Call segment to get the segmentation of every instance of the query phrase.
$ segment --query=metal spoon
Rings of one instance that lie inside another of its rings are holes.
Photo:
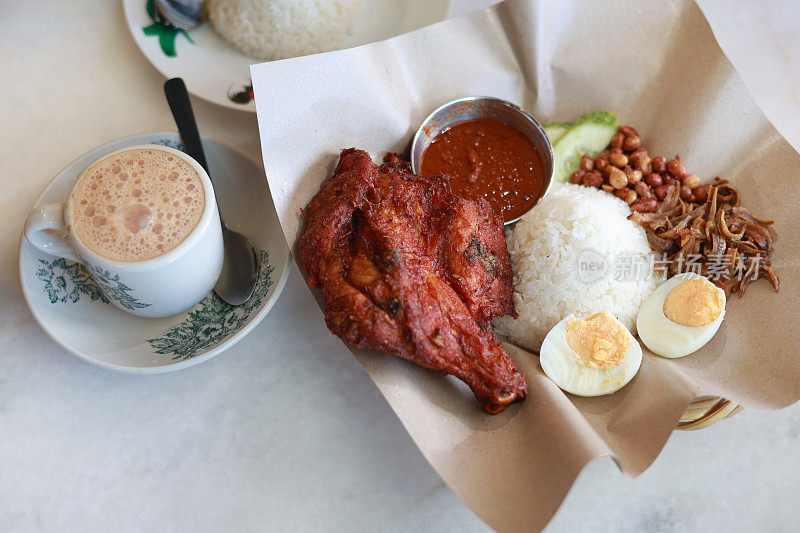
[[[203,22],[205,18],[204,9],[205,0],[155,0],[157,13],[163,20],[176,27],[185,30],[191,30]]]
[[[220,214],[224,247],[224,258],[223,267],[214,290],[221,299],[232,305],[239,305],[247,301],[252,294],[258,277],[259,267],[259,258],[250,240],[243,235],[229,228]],[[178,128],[185,152],[193,158],[211,175],[205,156],[188,92],[184,81],[180,78],[172,78],[165,82],[164,89],[173,117]]]

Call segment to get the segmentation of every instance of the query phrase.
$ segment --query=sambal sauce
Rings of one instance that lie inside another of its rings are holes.
[[[448,175],[453,192],[468,199],[485,198],[494,210],[501,215],[504,221],[512,220],[524,214],[538,199],[544,181],[544,171],[541,157],[530,139],[514,127],[493,119],[476,119],[457,123],[437,134],[422,155],[419,174],[429,177],[441,174]]]

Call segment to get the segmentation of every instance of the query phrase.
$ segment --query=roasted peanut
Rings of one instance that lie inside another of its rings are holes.
[[[611,192],[615,190],[614,189],[610,184],[605,183],[600,187],[605,191],[607,192]]]
[[[611,152],[613,153],[609,157],[609,163],[614,166],[621,169],[628,164],[628,157],[621,153],[615,153]]]
[[[662,173],[666,172],[666,161],[664,157],[658,156],[652,159],[652,168],[653,172]]]
[[[670,192],[674,185],[669,184],[665,184],[655,188],[655,194],[657,198],[662,202]]]
[[[638,170],[632,170],[626,173],[627,175],[629,185],[633,185],[642,180],[643,175],[642,171]]]
[[[679,160],[676,155],[676,158],[671,160],[666,163],[666,168],[669,173],[673,176],[679,178],[683,178],[687,173],[685,165]]]
[[[594,166],[596,170],[598,170],[603,171],[609,164],[608,156],[603,156],[605,155],[601,154],[595,159]]]
[[[706,184],[705,185],[701,185],[695,188],[693,192],[695,199],[698,203],[703,203],[707,201],[710,189],[710,185]]]
[[[685,201],[688,201],[689,199],[692,195],[692,190],[689,186],[685,185],[681,185],[680,190],[680,198]]]
[[[587,171],[583,170],[578,170],[574,172],[573,172],[570,177],[570,183],[577,184],[581,184],[583,178]]]
[[[624,140],[622,148],[627,151],[632,151],[637,149],[641,144],[641,140],[638,135],[627,135]]]
[[[654,187],[662,186],[663,182],[661,175],[657,173],[653,172],[648,175],[645,180],[649,186]]]
[[[621,148],[624,140],[625,135],[620,132],[616,133],[612,136],[610,144],[612,148]]]
[[[631,126],[626,125],[622,125],[618,127],[618,131],[624,135],[627,136],[638,136],[638,133],[636,129]]]
[[[647,199],[652,198],[652,192],[649,186],[643,181],[639,181],[634,185],[634,189],[637,194],[641,197]]]
[[[650,157],[645,155],[638,158],[634,165],[634,169],[635,168],[639,170],[646,174],[650,174],[652,171],[651,161]]]
[[[619,189],[627,185],[627,178],[622,170],[615,167],[611,167],[611,170],[608,176],[608,183],[614,187],[615,189]]]
[[[623,199],[627,202],[625,203],[631,204],[636,200],[638,196],[634,190],[627,188],[623,190],[627,190],[626,197]]]
[[[597,183],[599,179],[599,183],[603,183],[603,175],[599,171],[595,170],[588,170],[583,176],[581,183],[586,184],[587,177],[590,183]],[[593,185],[588,185],[591,187]],[[594,185],[596,187],[598,185]]]
[[[637,212],[654,212],[657,208],[658,203],[655,199],[651,198],[640,198],[631,203],[631,210]]]
[[[581,159],[580,164],[580,170],[590,171],[594,169],[594,161],[592,157],[588,154],[584,154]]]
[[[615,191],[614,194],[619,198],[625,201],[629,204],[636,200],[637,196],[636,192],[631,189],[627,188],[623,188]]]
[[[583,185],[590,187],[595,187],[595,188],[599,187],[603,184],[603,180],[601,176],[596,171],[592,171],[585,174],[583,178]]]
[[[700,185],[701,179],[698,175],[690,174],[683,178],[682,183],[692,189]]]

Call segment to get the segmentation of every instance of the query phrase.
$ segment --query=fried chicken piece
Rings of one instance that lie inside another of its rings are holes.
[[[467,383],[486,412],[497,413],[526,396],[526,383],[491,330],[489,320],[505,314],[516,316],[512,296],[512,274],[501,220],[484,200],[472,201],[453,195],[446,177],[426,178],[414,175],[407,164],[393,154],[378,168],[364,150],[344,149],[334,173],[307,208],[308,227],[299,243],[299,261],[309,277],[309,286],[323,290],[326,322],[331,332],[355,346],[382,350],[444,374],[451,374]]]

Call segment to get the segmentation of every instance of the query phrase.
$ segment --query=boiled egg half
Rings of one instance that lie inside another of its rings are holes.
[[[610,313],[604,311],[585,318],[577,318],[573,315],[568,316],[550,330],[544,340],[540,350],[540,363],[546,375],[564,391],[581,396],[597,396],[613,393],[629,383],[639,369],[642,361],[642,351],[640,346],[625,326]]]
[[[704,277],[694,273],[682,273],[671,278],[660,285],[643,304],[637,317],[637,332],[641,340],[652,352],[667,358],[676,358],[688,355],[698,350],[711,340],[719,328],[725,314],[726,297],[724,290],[714,285]]]

